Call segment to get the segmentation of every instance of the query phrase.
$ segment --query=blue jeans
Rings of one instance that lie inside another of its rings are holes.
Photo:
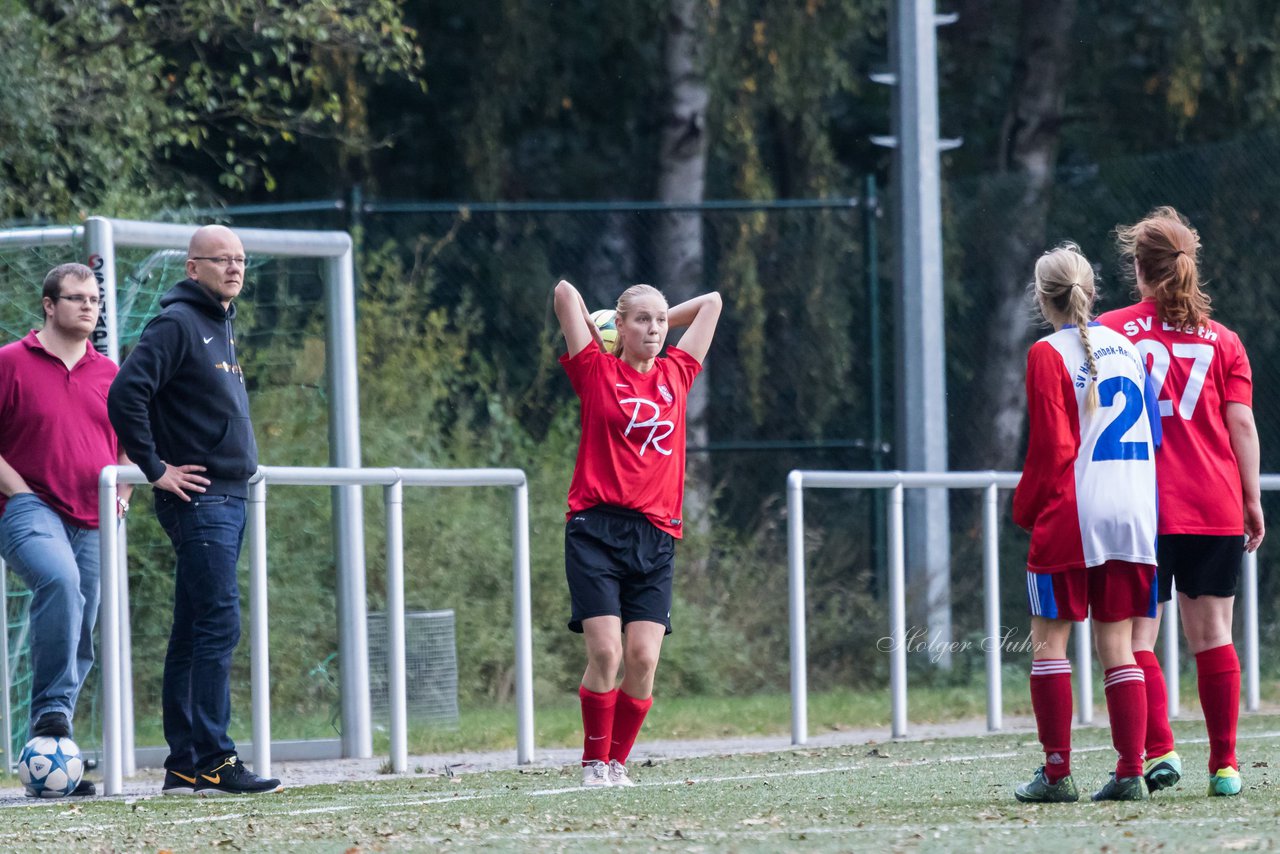
[[[60,712],[72,721],[77,698],[94,661],[93,632],[98,613],[100,569],[99,531],[66,524],[42,499],[31,493],[21,493],[9,499],[0,522],[0,554],[32,593],[29,617],[32,658],[32,689],[30,719],[32,725],[45,713]]]
[[[167,491],[155,490],[156,517],[173,544],[176,555],[174,618],[164,668],[162,695],[163,726],[170,753],[164,767],[188,774],[216,763],[236,751],[228,732],[230,720],[230,676],[232,656],[240,637],[240,604],[236,570],[245,527],[246,511],[244,498],[222,495],[196,495],[188,504]]]

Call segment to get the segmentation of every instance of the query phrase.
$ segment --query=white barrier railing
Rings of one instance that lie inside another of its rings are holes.
[[[904,510],[903,496],[905,488],[983,489],[983,569],[985,650],[987,681],[987,722],[990,732],[1002,729],[1002,678],[998,533],[998,490],[1016,488],[1020,472],[863,472],[794,470],[787,479],[789,598],[791,658],[792,744],[805,744],[808,738],[807,665],[805,630],[804,530],[803,489],[888,489],[888,590],[891,716],[892,737],[905,737],[907,730]],[[1246,709],[1258,710],[1260,690],[1257,596],[1257,553],[1245,555],[1241,588]],[[1079,722],[1090,723],[1093,717],[1093,687],[1090,624],[1087,620],[1075,627],[1075,674]],[[1177,596],[1166,605],[1162,629],[1165,673],[1171,716],[1179,713]],[[1280,490],[1280,475],[1262,476],[1262,490]]]
[[[517,719],[517,763],[526,764],[533,760],[532,638],[528,522],[528,488],[524,472],[518,469],[305,468],[261,466],[251,483],[247,509],[247,534],[250,568],[250,634],[253,754],[254,771],[270,777],[271,761],[267,594],[266,499],[267,485],[350,486],[383,485],[387,535],[387,592],[391,768],[399,773],[407,770],[407,709],[404,642],[403,487],[505,486],[514,488],[512,532]],[[104,467],[99,480],[99,516],[101,528],[101,604],[100,609],[103,709],[103,784],[105,795],[120,794],[127,763],[132,774],[132,693],[127,678],[127,574],[122,569],[115,512],[118,483],[146,483],[137,466]],[[368,660],[342,661],[343,670],[354,673],[351,680],[368,687]]]

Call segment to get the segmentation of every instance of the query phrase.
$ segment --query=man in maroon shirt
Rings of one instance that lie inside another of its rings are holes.
[[[103,466],[129,462],[120,451],[107,414],[106,397],[117,367],[87,343],[98,322],[100,291],[92,271],[82,264],[63,264],[51,270],[44,280],[42,300],[44,327],[0,349],[0,555],[32,592],[30,615],[32,660],[31,735],[70,736],[77,698],[94,659],[92,636],[99,603],[99,540],[97,502],[97,480]],[[131,487],[121,486],[120,515],[127,509]],[[94,784],[83,780],[74,795],[94,795]]]

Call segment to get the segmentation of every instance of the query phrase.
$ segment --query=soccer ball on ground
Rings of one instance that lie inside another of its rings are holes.
[[[612,309],[602,309],[594,312],[590,315],[591,320],[599,330],[607,351],[612,352],[617,336],[617,328],[615,323],[616,311]]]
[[[82,779],[84,766],[78,745],[70,737],[37,736],[26,743],[18,763],[18,777],[29,795],[35,797],[58,797],[70,795],[77,787]]]

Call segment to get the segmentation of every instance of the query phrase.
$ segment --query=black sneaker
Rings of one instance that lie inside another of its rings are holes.
[[[161,795],[194,795],[197,778],[193,773],[189,775],[184,773],[166,769],[165,776],[161,791]]]
[[[71,737],[71,728],[69,720],[65,714],[58,712],[47,712],[40,717],[31,729],[31,737],[53,737],[58,738]]]
[[[1052,785],[1048,782],[1045,767],[1041,766],[1037,769],[1031,781],[1017,786],[1014,793],[1017,800],[1024,803],[1056,803],[1077,802],[1079,797],[1077,788],[1070,774]]]
[[[1135,776],[1120,778],[1113,772],[1105,785],[1091,796],[1094,802],[1105,801],[1132,801],[1147,800],[1149,796],[1145,780],[1140,776]]]
[[[82,779],[75,789],[70,794],[71,797],[87,797],[96,795],[96,787],[94,783],[90,781]]]
[[[194,790],[197,795],[204,796],[224,794],[259,794],[281,792],[284,788],[280,780],[263,778],[248,770],[236,755],[231,755],[212,767],[198,774]]]

